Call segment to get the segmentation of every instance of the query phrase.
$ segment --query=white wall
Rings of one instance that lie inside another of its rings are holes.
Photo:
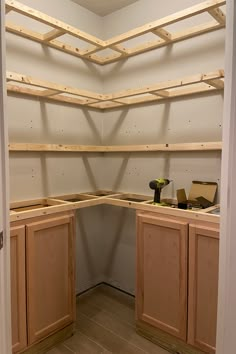
[[[221,93],[205,95],[198,95],[183,99],[177,99],[161,104],[152,103],[146,105],[108,111],[103,113],[64,104],[58,104],[10,95],[8,99],[8,111],[10,131],[10,142],[21,142],[79,144],[144,144],[213,141],[221,141],[223,97]],[[184,187],[188,193],[192,180],[206,180],[220,182],[220,163],[221,157],[219,152],[129,153],[110,154],[28,153],[10,153],[11,197],[13,201],[52,195],[87,191],[93,189],[108,189],[148,194],[153,195],[147,184],[154,178],[161,177],[173,178],[173,183],[163,191],[163,196],[175,197],[175,190]],[[102,67],[81,60],[7,33],[7,69],[51,81],[99,92],[112,92],[156,83],[162,81],[216,70],[224,67],[224,29],[178,43]],[[135,286],[135,213],[119,208],[103,206],[79,212],[77,220],[78,241],[77,246],[77,269],[78,275],[77,290],[81,291],[94,284],[104,280],[133,294]],[[67,0],[46,2],[25,0],[21,2],[78,27],[91,34],[105,39],[198,3],[200,0],[179,0],[174,2],[170,0],[141,0],[108,16],[101,18]],[[193,20],[186,20],[186,25],[195,25],[211,18],[206,15]],[[143,41],[135,38],[126,45],[130,46]],[[143,40],[157,38],[153,35],[146,35]],[[170,31],[178,27],[178,24],[165,28]],[[26,25],[28,21],[19,19],[20,23]],[[41,25],[34,28],[42,30]],[[80,44],[76,38],[73,43]]]
[[[59,153],[40,153],[19,152],[10,154],[10,193],[11,201],[15,201],[64,194],[84,192],[98,189],[101,183],[101,170],[102,158],[101,154]],[[102,140],[102,118],[101,113],[92,110],[88,111],[77,106],[41,101],[36,98],[32,98],[10,94],[7,103],[7,112],[9,124],[9,140],[13,143],[27,142],[32,143],[79,144],[98,145]],[[13,71],[45,80],[89,90],[96,92],[102,91],[101,68],[97,66],[51,48],[44,47],[37,43],[22,38],[12,34],[7,33],[7,69]],[[99,248],[93,248],[90,243],[92,239],[95,245],[100,240],[99,227],[98,223],[99,219],[94,210],[78,212],[77,217],[77,291],[81,291],[100,281],[99,275],[100,255]],[[83,30],[97,36],[102,36],[102,23],[101,18],[68,0],[33,1],[27,0],[21,0],[24,4],[35,8],[72,25],[78,26]],[[47,26],[38,24],[19,15],[8,13],[7,20],[44,33],[50,30]],[[84,252],[86,241],[90,245],[94,266],[89,265],[90,257],[88,253]],[[81,42],[77,39],[72,40],[77,45]],[[91,218],[98,220],[91,224]],[[99,207],[96,212],[99,216]]]
[[[155,103],[146,105],[104,112],[104,144],[142,144],[220,141],[222,133],[223,93],[206,94],[177,99],[160,104]],[[162,81],[179,78],[190,75],[210,72],[224,67],[224,30],[220,30],[162,48],[131,58],[104,67],[104,86],[105,92],[115,92],[121,90],[149,85]],[[110,154],[105,154],[105,164],[109,166],[103,180],[103,186],[110,189],[148,194],[153,194],[148,185],[150,180],[160,177],[173,179],[172,183],[163,190],[163,196],[174,197],[176,189],[185,188],[188,194],[192,180],[214,181],[220,184],[221,152],[179,152],[177,153],[123,153],[114,155]],[[113,266],[108,278],[110,282],[128,291],[134,292],[135,284],[135,268],[134,264],[135,250],[135,215],[131,213],[126,218],[122,229],[118,233],[119,227],[115,222],[109,222],[107,247],[113,250],[114,258]],[[105,17],[104,28],[106,38],[117,35],[123,32],[196,4],[200,2],[199,0],[183,0],[173,1],[141,0],[110,15]],[[184,26],[197,24],[210,20],[209,15],[202,15],[195,20],[186,20]],[[130,46],[140,43],[148,38],[155,39],[154,35],[146,36],[142,39],[135,39],[126,44]],[[184,27],[179,25],[173,25],[165,28],[170,31]],[[113,214],[118,218],[120,211],[114,210]],[[127,239],[132,246],[127,247]]]

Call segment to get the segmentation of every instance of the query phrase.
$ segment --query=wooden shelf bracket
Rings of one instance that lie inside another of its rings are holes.
[[[146,87],[135,89],[130,89],[115,93],[107,94],[101,94],[49,82],[34,78],[29,76],[7,71],[6,77],[7,79],[7,88],[8,92],[12,92],[20,94],[39,97],[45,99],[62,102],[104,110],[118,107],[142,104],[153,102],[160,102],[168,99],[187,96],[202,93],[212,92],[224,89],[224,70],[218,70],[213,72],[205,74],[199,74],[178,79],[162,82]]]
[[[6,31],[51,47],[77,57],[85,59],[100,65],[108,64],[119,60],[146,52],[155,49],[200,35],[208,32],[217,30],[225,27],[226,16],[220,7],[226,4],[226,0],[209,0],[152,22],[151,22],[122,34],[111,38],[105,41],[82,31],[74,27],[14,0],[5,0],[6,14],[10,12],[15,12],[51,27],[52,28],[48,33],[36,32],[10,22],[6,20]],[[188,18],[191,18],[203,13],[209,13],[214,19],[214,21],[206,22],[194,27],[189,27],[184,30],[171,33],[165,29],[166,26],[183,21]],[[160,38],[150,42],[145,42],[138,46],[130,48],[125,46],[125,42],[137,37],[141,37],[148,33],[153,33]],[[90,46],[86,49],[82,49],[68,44],[63,41],[58,41],[57,38],[62,36],[66,34],[81,40]],[[107,57],[95,54],[105,49],[109,49],[114,52]]]

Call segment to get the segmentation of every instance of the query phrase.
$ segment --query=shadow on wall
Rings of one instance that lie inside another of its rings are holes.
[[[136,111],[132,111],[132,108],[137,110],[138,106],[137,105],[129,108],[120,109],[113,110],[107,117],[107,123],[106,121],[108,127],[105,132],[103,143],[105,145],[121,145],[153,144],[166,143],[166,139],[170,117],[171,103],[170,101],[164,101],[158,104],[164,105],[162,110],[160,115],[159,113],[155,120],[153,115],[157,113],[153,110],[152,111],[149,118],[148,106],[152,108],[153,106],[155,109],[156,104],[147,103],[146,111],[140,115]],[[147,130],[146,128],[150,126],[151,123],[150,135],[151,133],[151,141],[147,134]],[[145,133],[143,135],[142,129],[145,128]],[[121,129],[124,124],[124,130]],[[150,124],[148,121],[150,118]]]
[[[50,195],[49,191],[48,176],[47,162],[47,158],[45,153],[41,154],[40,155],[41,173],[42,179],[41,178],[42,183],[42,187],[43,195],[44,197],[48,197]]]
[[[39,77],[40,76],[44,80],[55,81],[55,73],[58,77],[58,83],[69,85],[70,78],[73,80],[70,85],[79,87],[80,85],[73,84],[77,75],[77,82],[82,80],[84,89],[92,90],[90,83],[94,84],[94,76],[101,85],[102,79],[102,75],[101,68],[95,64],[86,62],[86,60],[75,57],[62,52],[58,56],[58,51],[52,48],[33,42],[26,41],[26,40],[17,36],[14,36],[14,41],[10,35],[7,39],[8,67],[8,70],[19,72],[23,74]],[[12,58],[18,57],[18,61],[13,61]],[[63,79],[60,79],[60,74],[62,74]],[[30,66],[25,64],[31,62]],[[88,80],[88,85],[86,85],[86,80]],[[45,66],[46,65],[47,69],[45,72]],[[65,76],[66,74],[66,81],[65,82]]]
[[[93,191],[95,191],[99,189],[99,187],[96,178],[92,169],[89,162],[88,157],[83,155],[82,158],[87,174],[89,181],[89,182],[91,186]]]
[[[83,107],[81,108],[86,119],[90,129],[93,133],[93,137],[97,142],[97,144],[102,144],[102,129],[99,131],[95,124],[93,120],[90,112],[85,108]],[[101,117],[100,118],[101,120]]]
[[[118,191],[121,185],[122,185],[122,181],[124,177],[125,172],[130,158],[130,153],[126,153],[126,157],[124,157],[120,167],[119,170],[119,171],[112,186],[112,190],[114,191]]]
[[[116,135],[120,130],[120,129],[126,118],[128,114],[129,110],[128,108],[124,108],[119,114],[119,116],[116,120],[116,122],[113,127],[111,131],[106,137],[107,140],[108,138],[108,141],[113,141]]]
[[[113,230],[116,230],[114,235],[113,238],[113,242],[109,244],[110,248],[108,254],[106,258],[106,262],[104,266],[104,271],[105,279],[111,279],[113,274],[113,270],[114,262],[117,251],[118,245],[120,244],[123,231],[125,222],[124,222],[128,216],[128,210],[124,208],[123,207],[118,218],[116,218],[117,228],[114,224],[113,226]]]
[[[102,143],[102,121],[100,126],[95,124],[94,119],[89,111],[82,107],[75,106],[78,110],[78,114],[82,113],[78,118],[76,129],[71,126],[70,122],[66,125],[62,124],[58,135],[58,130],[48,123],[51,121],[47,108],[47,103],[52,104],[51,108],[55,103],[46,101],[39,100],[42,122],[42,133],[40,139],[40,143],[48,142],[53,143],[53,138],[56,139],[54,143],[60,144],[64,142],[66,144],[72,144],[71,141],[77,144],[78,139],[84,138],[83,145],[86,140],[82,135],[84,128],[88,132],[89,130],[89,139],[94,145],[98,145]],[[59,122],[61,123],[64,117],[62,109],[60,113],[55,116],[55,122]],[[63,110],[67,104],[55,102],[59,109],[61,104]],[[67,115],[67,119],[71,117],[74,122],[76,117],[73,110],[71,116]],[[77,135],[80,133],[80,136]],[[99,119],[102,117],[98,117]]]
[[[134,65],[129,65],[126,67],[124,67],[126,63],[130,64],[129,59],[128,58],[120,59],[119,61],[112,64],[108,66],[108,70],[104,73],[104,77],[105,79],[111,75],[114,74],[120,74],[121,69],[123,74],[127,75],[126,69],[130,73],[137,71],[136,75],[141,68],[143,71],[143,59],[141,55],[142,54],[135,56],[130,59],[133,63]],[[171,44],[166,47],[162,49],[162,55],[160,55],[160,49],[155,50],[150,53],[150,55],[145,54],[145,68],[147,68],[151,71],[155,70],[157,66],[157,65],[161,66],[163,61],[166,65],[166,60],[170,61],[171,54],[173,46],[173,44]],[[159,53],[158,57],[157,58],[156,53]],[[138,60],[135,59],[138,58]]]

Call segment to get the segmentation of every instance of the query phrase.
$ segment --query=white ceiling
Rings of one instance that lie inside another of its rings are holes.
[[[139,0],[71,0],[74,2],[101,16],[104,16],[129,5],[138,1]]]

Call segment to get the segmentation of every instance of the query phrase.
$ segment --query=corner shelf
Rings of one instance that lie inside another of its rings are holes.
[[[166,144],[135,145],[124,145],[102,146],[80,145],[72,145],[50,144],[35,144],[23,143],[9,144],[9,152],[18,152],[22,151],[33,152],[89,152],[104,153],[127,152],[170,152],[193,151],[220,151],[222,148],[222,142],[204,142],[202,143],[188,143]]]
[[[208,214],[209,210],[210,209],[219,207],[219,204],[207,209],[196,211],[179,209],[166,206],[165,207],[152,204],[153,200],[153,197],[149,195],[142,195],[134,193],[128,193],[112,191],[97,191],[95,192],[79,193],[45,198],[11,203],[10,208],[10,221],[15,221],[22,220],[38,216],[54,214],[53,213],[71,210],[75,210],[103,204],[143,211],[157,212],[164,215],[184,217],[193,220],[209,221],[218,224],[220,221],[220,216]],[[167,200],[172,204],[174,200]]]
[[[157,83],[157,84],[136,89],[130,89],[115,93],[107,94],[101,94],[53,83],[28,76],[8,71],[6,75],[7,81],[7,88],[8,92],[13,92],[30,96],[35,96],[44,99],[67,103],[103,110],[119,107],[123,107],[152,102],[160,102],[174,98],[203,93],[213,92],[224,88],[224,70],[218,70],[213,72],[205,74],[199,74],[178,79]]]
[[[226,18],[224,12],[219,8],[225,4],[227,0],[209,0],[178,12],[163,18],[149,23],[104,41],[96,37],[82,31],[74,27],[14,0],[5,0],[6,10],[6,14],[12,11],[34,20],[40,23],[46,24],[52,28],[49,32],[44,33],[36,32],[10,22],[6,22],[6,31],[37,42],[83,59],[102,65],[108,64],[119,60],[165,46],[225,27]],[[175,23],[183,22],[185,19],[197,16],[203,13],[207,13],[215,20],[191,27],[180,31],[172,32],[167,31],[165,27]],[[55,39],[66,34],[79,39],[91,45],[86,49],[81,49]],[[124,45],[126,42],[134,38],[141,37],[148,33],[156,35],[159,39],[144,42],[143,44],[130,48]],[[96,53],[105,49],[112,50],[112,54],[107,56],[97,55]]]

